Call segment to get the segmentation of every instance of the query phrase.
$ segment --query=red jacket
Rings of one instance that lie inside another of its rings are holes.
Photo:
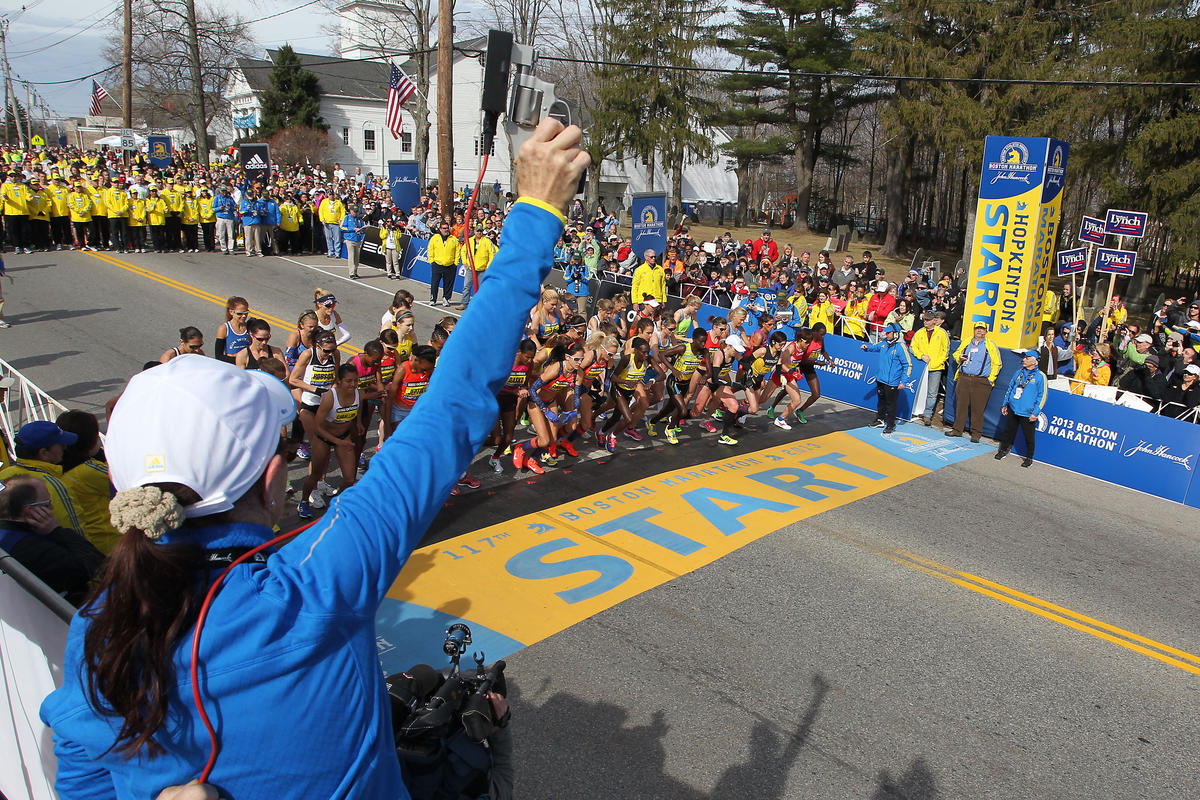
[[[779,251],[777,243],[773,239],[766,243],[761,237],[753,243],[751,252],[752,260],[757,264],[764,255],[769,258],[772,264],[778,261],[779,257]]]
[[[888,315],[894,310],[897,302],[895,296],[890,293],[881,293],[877,292],[873,293],[868,303],[867,314],[867,321],[873,323],[880,325],[884,324]]]

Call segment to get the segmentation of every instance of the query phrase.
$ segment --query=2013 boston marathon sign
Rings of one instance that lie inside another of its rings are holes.
[[[986,140],[976,216],[963,327],[964,339],[979,320],[987,323],[993,339],[999,347],[1017,349],[1032,346],[1037,340],[1042,298],[1047,286],[1061,211],[1062,193],[1069,147],[1067,142],[1046,138],[988,136]]]

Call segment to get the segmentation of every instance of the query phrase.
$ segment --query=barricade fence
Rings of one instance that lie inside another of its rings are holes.
[[[0,377],[14,379],[14,384],[6,389],[0,389],[0,424],[11,456],[12,444],[15,434],[25,424],[35,421],[52,421],[68,409],[4,360],[0,358]]]

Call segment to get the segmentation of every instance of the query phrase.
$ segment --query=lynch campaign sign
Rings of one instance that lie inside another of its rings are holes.
[[[1057,255],[1057,272],[1058,276],[1063,277],[1082,272],[1086,269],[1087,263],[1087,248],[1077,248],[1069,250],[1059,251]]]
[[[1115,209],[1108,209],[1105,224],[1105,232],[1114,235],[1139,238],[1144,236],[1147,219],[1147,214],[1143,212],[1138,212]]]
[[[1031,346],[1037,340],[1040,307],[1046,284],[1059,220],[1068,151],[1067,142],[1046,138],[988,136],[985,145],[963,322],[963,337],[969,337],[976,321],[986,322],[998,347],[1018,349]]]
[[[1081,222],[1080,231],[1078,235],[1079,240],[1085,242],[1094,244],[1103,245],[1105,241],[1106,231],[1106,224],[1104,220],[1087,216],[1084,216]]]
[[[1104,273],[1123,276],[1129,276],[1133,274],[1136,262],[1137,252],[1106,248],[1098,248],[1094,270],[1098,273]]]

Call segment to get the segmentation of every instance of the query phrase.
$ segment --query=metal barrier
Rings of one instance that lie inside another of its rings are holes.
[[[16,431],[29,422],[38,421],[53,421],[62,413],[69,410],[4,360],[0,358],[0,376],[14,378],[15,382],[12,386],[0,389],[0,425],[10,449]]]

